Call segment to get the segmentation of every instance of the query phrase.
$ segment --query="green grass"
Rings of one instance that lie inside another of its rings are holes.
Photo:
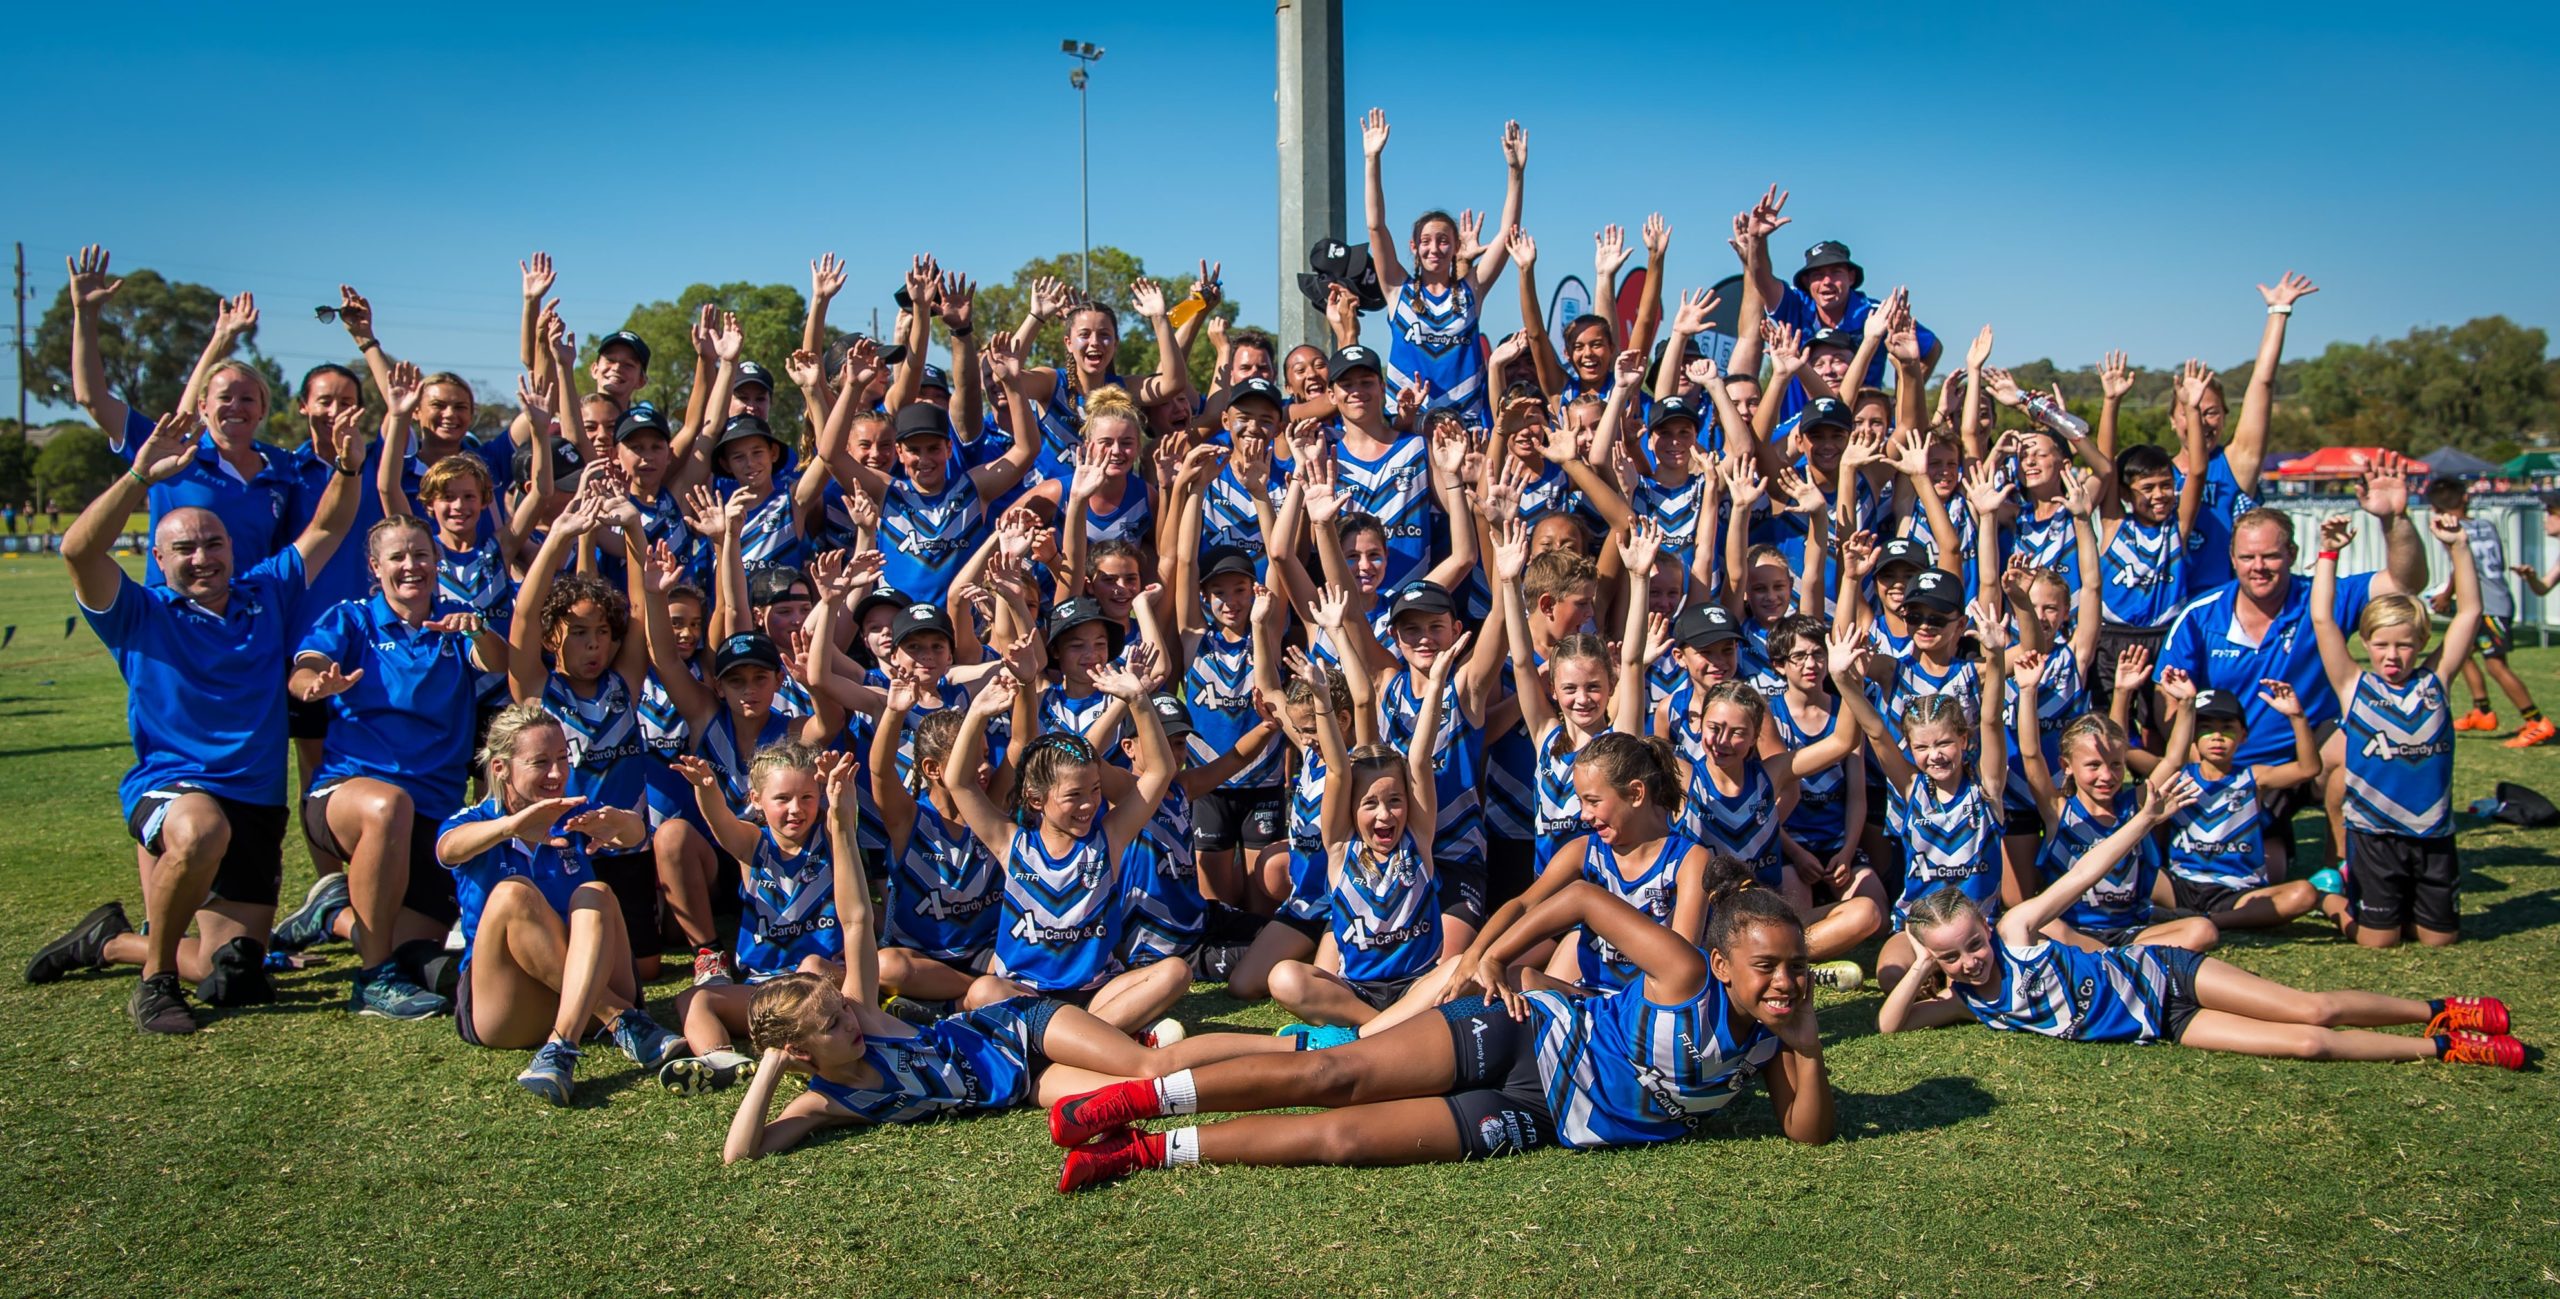
[[[2560,1094],[2547,1072],[2274,1062],[2180,1050],[2065,1045],[1967,1028],[1889,1039],[1874,1035],[1875,995],[1825,996],[1821,1008],[1843,1139],[1820,1150],[1785,1143],[1754,1096],[1703,1141],[1631,1152],[1544,1153],[1487,1165],[1368,1171],[1226,1169],[1155,1175],[1070,1200],[1052,1191],[1059,1160],[1036,1113],[837,1136],[770,1162],[724,1170],[716,1158],[730,1100],[667,1096],[608,1051],[589,1055],[577,1108],[554,1111],[511,1086],[522,1053],[466,1048],[446,1021],[401,1026],[344,1015],[345,959],[284,980],[284,1004],[224,1019],[186,1040],[142,1040],[123,1015],[130,973],[33,988],[0,974],[1,1294],[1033,1293],[1552,1294],[1599,1285],[1632,1293],[2509,1295],[2560,1292]],[[58,561],[0,559],[0,621],[21,625],[0,678],[0,949],[14,962],[101,899],[136,896],[131,851],[114,806],[125,750],[119,681],[88,631],[59,635],[72,602]],[[2529,1042],[2560,1032],[2560,880],[2550,868],[2560,832],[2464,831],[2466,943],[2452,950],[2359,951],[2308,925],[2224,948],[2236,963],[2306,986],[2501,993]],[[2507,777],[2560,793],[2560,763],[2464,737],[2455,794],[2465,802]],[[1178,1012],[1195,1027],[1269,1028],[1282,1017],[1204,992]],[[2560,651],[2527,651],[2517,667],[2556,704]],[[297,898],[310,870],[293,835],[286,893]]]

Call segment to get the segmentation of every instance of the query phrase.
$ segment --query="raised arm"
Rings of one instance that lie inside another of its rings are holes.
[[[2127,856],[2138,849],[2154,829],[2197,799],[2198,785],[2182,773],[2166,771],[2147,785],[2148,797],[2107,836],[2091,847],[2070,869],[2041,892],[2009,909],[1998,921],[1999,936],[2010,944],[2023,946],[2035,941],[2039,931],[2056,919]]]
[[[714,840],[725,852],[742,861],[752,861],[759,845],[760,830],[740,820],[731,808],[718,771],[703,757],[688,754],[674,759],[673,765],[692,788],[696,804]]]
[[[2441,514],[2430,516],[2430,526],[2437,539],[2446,548],[2454,606],[2440,649],[2435,671],[2448,683],[2470,655],[2482,622],[2483,608],[2476,558],[2471,547],[2469,533],[2460,521]]]
[[[969,828],[1002,864],[1009,854],[1018,829],[1008,811],[997,804],[974,778],[963,778],[959,773],[974,773],[987,756],[987,724],[1012,710],[1019,687],[1008,673],[999,673],[989,679],[972,700],[944,767],[944,785]]]
[[[2315,563],[2309,611],[2325,674],[2343,706],[2352,693],[2361,669],[2335,616],[2340,552],[2353,539],[2355,526],[2351,516],[2339,515],[2324,519],[2319,526],[2320,546]]]
[[[1843,708],[1854,718],[1884,775],[1900,793],[1907,795],[1917,772],[1866,695],[1862,673],[1866,646],[1864,633],[1854,630],[1834,633],[1827,642],[1827,657],[1834,688]]]
[[[2273,387],[2279,370],[2289,319],[2298,300],[2318,291],[2316,284],[2288,269],[2273,287],[2262,284],[2257,287],[2266,305],[2266,316],[2259,348],[2234,431],[2224,455],[2241,492],[2255,495],[2266,453],[2273,403]]]
[[[1389,126],[1382,109],[1373,108],[1362,118],[1361,129],[1364,163],[1364,213],[1371,258],[1383,292],[1391,296],[1401,287],[1407,277],[1387,222],[1382,176],[1382,157],[1389,135]]]
[[[1526,132],[1517,121],[1507,121],[1503,129],[1501,147],[1506,163],[1505,201],[1500,218],[1472,270],[1473,286],[1480,300],[1499,277],[1507,259],[1509,235],[1518,229],[1522,218],[1526,151]]]

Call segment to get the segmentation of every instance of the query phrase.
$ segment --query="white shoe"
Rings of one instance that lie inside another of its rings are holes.
[[[1167,1016],[1155,1022],[1139,1036],[1141,1041],[1156,1048],[1162,1048],[1184,1040],[1187,1036],[1187,1030],[1180,1022]]]

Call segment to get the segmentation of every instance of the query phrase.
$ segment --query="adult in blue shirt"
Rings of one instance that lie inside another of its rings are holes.
[[[112,553],[124,524],[153,486],[183,473],[195,458],[196,415],[170,414],[136,448],[134,466],[94,499],[64,536],[63,551],[84,617],[115,658],[129,689],[128,722],[138,760],[119,786],[128,826],[142,847],[147,934],[135,935],[119,903],[110,902],[38,953],[27,969],[29,982],[49,982],[79,968],[138,963],[142,978],[127,1007],[139,1029],[153,1033],[189,1033],[198,1026],[180,976],[198,981],[197,995],[217,1005],[245,1004],[274,996],[264,973],[265,945],[280,884],[286,766],[282,682],[310,572],[325,564],[341,543],[356,500],[354,469],[365,450],[360,432],[344,451],[351,457],[323,494],[321,511],[299,537],[263,564],[241,572],[222,518],[206,508],[178,507],[158,522],[154,546],[169,583],[147,587],[129,577]]]
[[[297,396],[299,410],[311,424],[311,439],[291,454],[299,495],[291,523],[296,530],[306,526],[334,470],[342,430],[364,418],[362,385],[352,370],[327,362],[305,374]],[[306,624],[343,601],[363,599],[373,585],[363,547],[343,546],[328,564],[310,574],[310,596],[302,603]],[[322,739],[327,734],[328,709],[320,703],[288,699],[288,730],[295,743],[296,772],[301,784],[295,802],[299,802],[322,758]],[[361,494],[349,529],[350,535],[367,536],[384,514],[378,482],[383,445],[374,445],[360,483]]]
[[[2325,793],[2335,842],[2340,819],[2344,751],[2336,733],[2343,709],[2323,670],[2309,615],[2309,582],[2294,575],[2298,552],[2290,517],[2271,509],[2255,509],[2238,517],[2229,554],[2237,579],[2191,599],[2170,626],[2154,671],[2181,671],[2196,688],[2226,690],[2242,701],[2248,734],[2230,760],[2237,765],[2277,764],[2289,760],[2293,744],[2289,722],[2260,698],[2260,681],[2277,680],[2292,685],[2313,728],[2322,737]],[[2406,471],[2393,464],[2375,467],[2360,486],[2360,505],[2382,522],[2387,550],[2387,571],[2341,578],[2333,614],[2341,625],[2353,625],[2373,596],[2422,591],[2427,571],[2423,544],[2407,513]],[[2284,880],[2293,848],[2290,825],[2312,794],[2309,784],[2261,796],[2269,879]]]
[[[2287,271],[2275,286],[2258,285],[2267,308],[2261,343],[2245,394],[2239,422],[2226,445],[2223,434],[2228,409],[2219,376],[2191,362],[2182,370],[2174,392],[2173,424],[2191,421],[2208,455],[2202,502],[2195,527],[2187,534],[2191,590],[2230,581],[2234,575],[2228,561],[2234,524],[2241,515],[2255,508],[2273,404],[2272,386],[2281,361],[2286,328],[2296,301],[2318,290],[2308,279]],[[2111,439],[2102,439],[2102,448],[2112,454]]]
[[[1770,319],[1790,325],[1808,340],[1825,327],[1855,337],[1863,332],[1868,314],[1884,304],[1860,292],[1865,274],[1844,243],[1834,240],[1819,241],[1807,249],[1803,266],[1788,285],[1775,276],[1767,245],[1767,236],[1792,221],[1781,213],[1787,196],[1773,188],[1747,212],[1735,217],[1733,243]],[[1933,370],[1941,354],[1941,343],[1931,330],[1914,322],[1925,370]],[[1782,395],[1781,416],[1792,415],[1809,401],[1801,386],[1791,383]],[[1886,358],[1880,354],[1872,360],[1863,385],[1876,388],[1884,382]]]

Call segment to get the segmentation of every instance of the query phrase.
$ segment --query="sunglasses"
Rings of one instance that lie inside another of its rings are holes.
[[[315,320],[324,323],[335,323],[339,318],[341,311],[341,306],[322,305],[314,308]]]
[[[1913,612],[1906,614],[1906,621],[1915,628],[1940,628],[1950,624],[1955,620],[1950,616],[1942,614]]]

